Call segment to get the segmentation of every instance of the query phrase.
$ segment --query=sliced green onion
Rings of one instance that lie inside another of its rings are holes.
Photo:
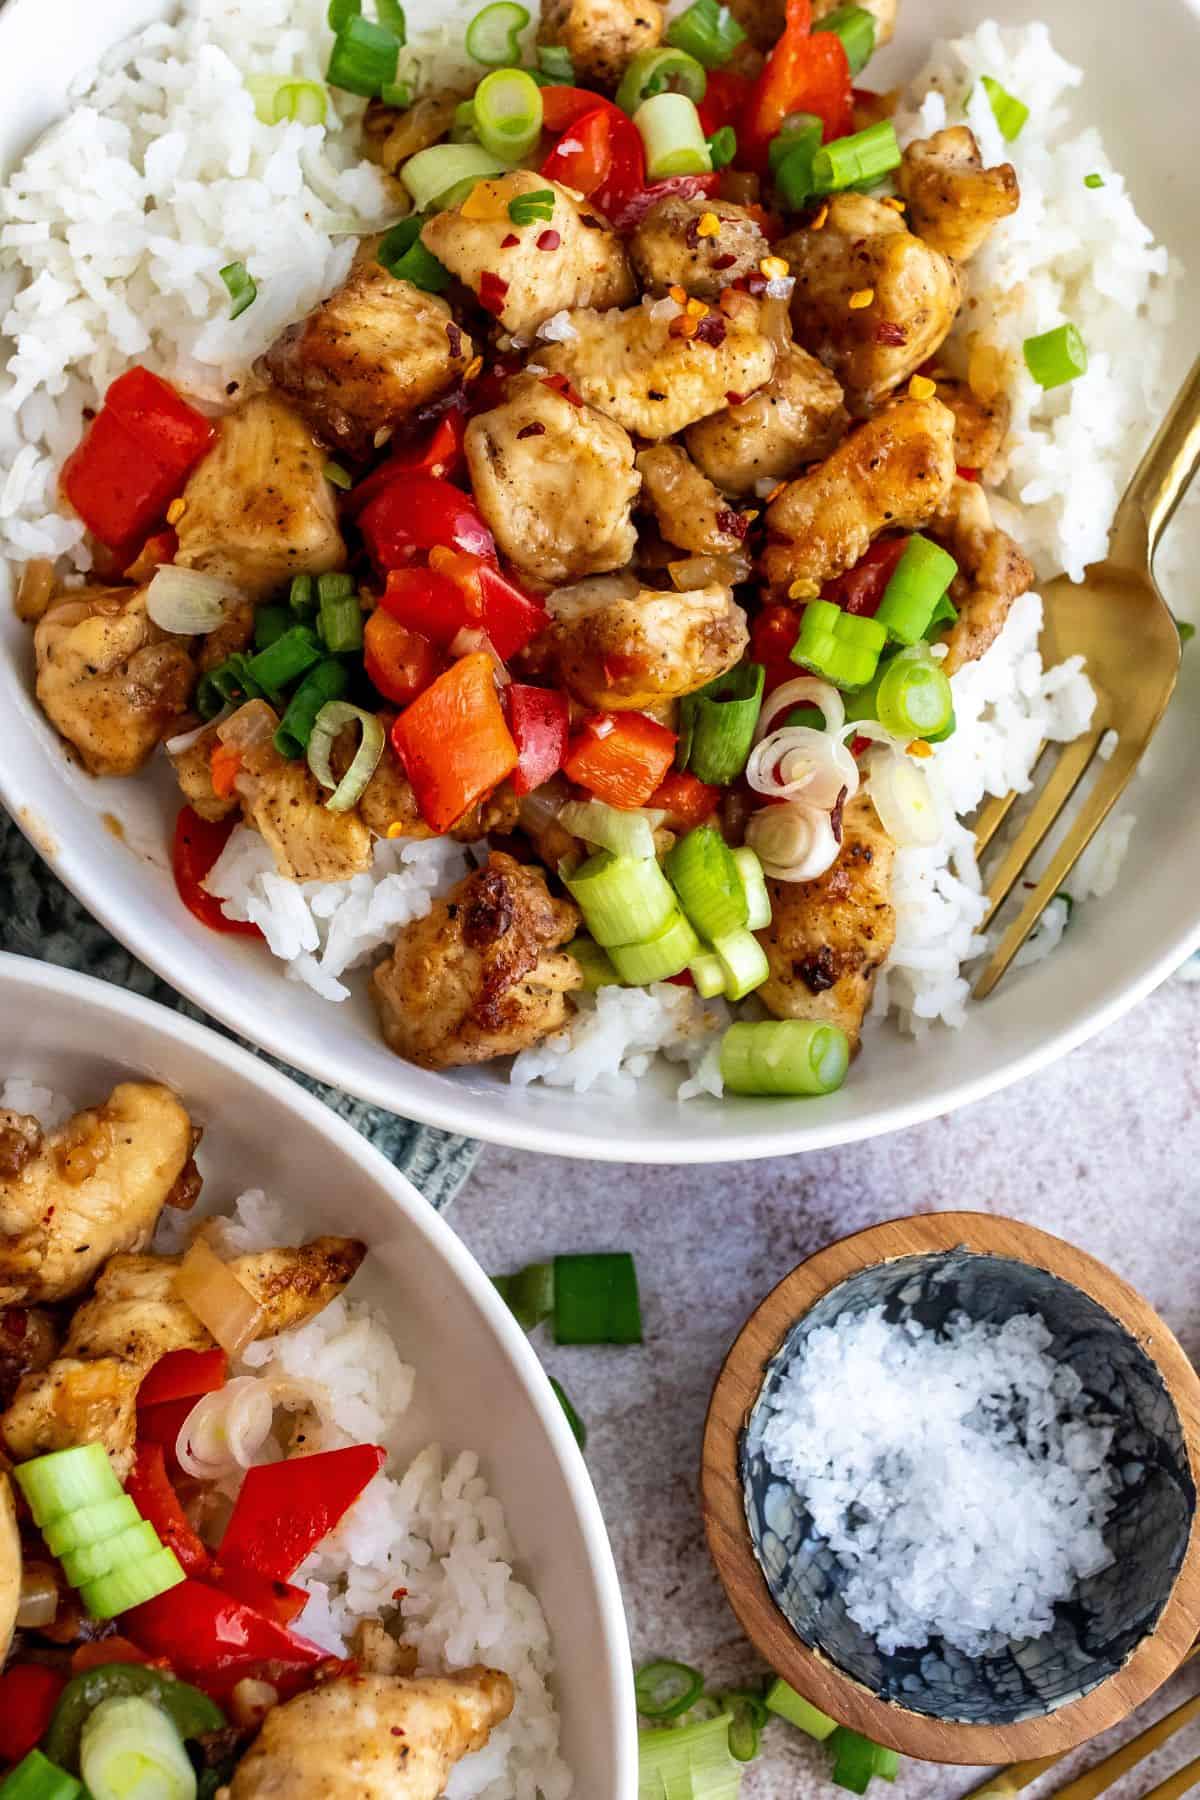
[[[266,605],[257,608],[254,621],[254,639],[255,649],[260,651],[266,649],[287,631],[292,626],[292,617],[287,607],[280,605]]]
[[[1045,333],[1026,339],[1023,345],[1024,360],[1031,375],[1044,389],[1052,389],[1078,378],[1086,372],[1088,365],[1087,351],[1075,324],[1067,323]]]
[[[45,1757],[40,1750],[33,1749],[0,1782],[0,1800],[74,1800],[83,1795],[82,1783]]]
[[[909,539],[888,582],[875,616],[892,640],[908,646],[916,644],[929,627],[935,608],[958,572],[958,566],[953,557],[940,546],[915,532]]]
[[[565,878],[565,884],[581,910],[592,937],[603,949],[651,940],[669,924],[677,912],[674,893],[656,861],[619,856],[602,849],[586,860],[571,876]]]
[[[410,83],[401,81],[392,83],[385,83],[381,88],[379,97],[384,104],[398,110],[406,110],[411,106],[413,98],[413,90]]]
[[[193,702],[196,710],[203,721],[208,722],[215,718],[229,703],[219,684],[214,679],[214,673],[210,671],[202,675],[196,688]]]
[[[341,698],[347,687],[349,678],[345,665],[331,658],[317,664],[306,677],[292,697],[273,738],[275,748],[286,758],[295,759],[305,754],[317,716],[328,701]]]
[[[238,319],[257,299],[257,285],[242,262],[237,261],[220,268],[219,274],[229,293],[231,301],[231,319]]]
[[[253,682],[267,693],[278,692],[322,660],[322,647],[314,631],[308,625],[292,625],[269,646],[247,660],[246,669]]]
[[[333,790],[325,803],[327,810],[336,813],[347,811],[356,804],[370,781],[384,752],[385,740],[383,725],[376,715],[342,700],[330,700],[325,703],[315,717],[307,744],[307,764],[322,787]],[[334,774],[331,765],[331,753],[337,738],[346,727],[353,724],[361,726],[361,738],[354,757],[340,781]]]
[[[376,11],[380,24],[393,32],[401,46],[405,44],[407,36],[406,14],[400,0],[376,0]]]
[[[714,940],[713,949],[720,962],[724,976],[724,996],[731,1002],[739,1001],[760,986],[769,978],[770,970],[766,955],[758,940],[749,929],[740,928]]]
[[[145,1560],[162,1546],[154,1525],[143,1519],[124,1530],[106,1538],[65,1553],[61,1560],[66,1577],[73,1587],[80,1588],[113,1570]]]
[[[710,999],[724,994],[726,982],[725,968],[716,953],[706,952],[692,960],[688,967],[695,989],[703,999]]]
[[[940,597],[935,606],[929,622],[923,635],[927,641],[931,641],[941,632],[942,628],[957,623],[958,611],[946,592]]]
[[[821,147],[814,155],[812,169],[814,192],[832,193],[865,183],[873,183],[901,164],[901,154],[893,122],[886,119],[859,132],[833,141]]]
[[[474,97],[458,102],[455,111],[454,120],[449,137],[450,144],[464,144],[478,142],[475,126]]]
[[[81,1771],[91,1800],[196,1800],[197,1777],[178,1733],[168,1716],[149,1699],[132,1696],[106,1698],[95,1708],[83,1726],[80,1755]]]
[[[311,574],[303,574],[293,577],[289,590],[288,604],[292,612],[301,616],[307,616],[315,612],[317,604],[316,584],[315,579]]]
[[[723,67],[747,36],[727,6],[715,0],[693,0],[692,4],[668,24],[666,35],[667,43],[687,52],[707,69]]]
[[[843,46],[852,76],[859,74],[874,52],[876,40],[876,21],[872,14],[861,6],[850,4],[840,6],[813,24],[813,32],[830,31],[837,35]]]
[[[623,983],[632,986],[642,986],[668,979],[683,972],[701,951],[701,944],[693,928],[682,912],[677,910],[657,934],[640,942],[610,946],[610,957]]]
[[[839,1726],[827,1741],[834,1754],[832,1776],[833,1784],[858,1794],[865,1793],[873,1776],[881,1776],[889,1781],[895,1779],[899,1764],[898,1753],[878,1745],[846,1727]]]
[[[327,12],[327,22],[330,28],[335,34],[340,31],[351,18],[361,14],[362,8],[361,0],[330,0]]]
[[[655,856],[654,826],[662,816],[637,809],[619,809],[592,798],[583,802],[569,802],[560,809],[557,821],[571,834],[620,856],[648,858]]]
[[[500,67],[517,63],[520,57],[520,34],[530,23],[530,14],[526,8],[512,0],[496,0],[485,7],[469,22],[465,37],[465,49],[474,60],[488,67]]]
[[[507,203],[508,216],[513,223],[522,226],[537,222],[548,222],[553,218],[556,196],[552,189],[546,188],[516,196]]]
[[[363,626],[362,613],[353,577],[325,575],[318,579],[319,613],[319,631],[326,648],[335,654],[347,654],[363,648]]]
[[[785,1719],[819,1742],[830,1738],[838,1727],[836,1721],[816,1708],[780,1678],[776,1678],[766,1692],[765,1705],[768,1711]]]
[[[400,178],[411,196],[416,210],[423,213],[442,209],[448,204],[447,196],[469,180],[473,183],[507,173],[507,164],[478,144],[437,144],[415,154],[404,163],[400,171]]]
[[[392,31],[355,13],[345,20],[336,35],[326,75],[328,85],[368,98],[378,97],[384,87],[396,82],[401,42]]]
[[[725,124],[707,138],[711,166],[713,170],[720,170],[732,164],[737,154],[737,136],[733,127]]]
[[[635,1672],[635,1694],[638,1712],[647,1719],[674,1719],[688,1711],[703,1692],[705,1676],[694,1668],[679,1661],[659,1658],[644,1665]]]
[[[694,694],[685,696],[680,703],[680,729],[677,750],[678,767],[688,768],[704,783],[724,786],[734,781],[744,768],[749,755],[761,707],[765,675],[764,666],[754,663],[743,663],[721,675]]]
[[[586,1448],[587,1438],[587,1427],[577,1412],[562,1386],[554,1376],[548,1376],[549,1383],[557,1398],[573,1435],[581,1451]]]
[[[134,1663],[101,1663],[72,1678],[61,1693],[42,1741],[47,1756],[55,1763],[75,1773],[79,1769],[82,1732],[86,1720],[101,1700],[118,1697],[142,1696],[166,1714],[184,1741],[224,1729],[227,1722],[221,1710],[203,1692],[157,1669]]]
[[[721,1712],[714,1718],[681,1728],[671,1726],[639,1733],[639,1796],[670,1796],[672,1800],[736,1800],[743,1767],[732,1758],[729,1747],[729,1714]]]
[[[277,75],[253,75],[245,77],[245,86],[254,98],[256,115],[262,123],[270,125],[294,120],[305,125],[322,125],[326,122],[328,101],[326,90],[321,84]]]
[[[719,830],[714,825],[701,825],[679,839],[664,858],[664,871],[675,890],[684,913],[699,934],[711,943],[745,926],[748,916],[746,897],[737,865]]]
[[[121,1488],[113,1472],[106,1451],[99,1443],[91,1443],[40,1456],[16,1466],[12,1474],[27,1502],[39,1528],[67,1514],[121,1497]]]
[[[743,1095],[825,1095],[841,1087],[848,1069],[850,1053],[848,1037],[839,1027],[812,1021],[786,1020],[734,1024],[723,1034],[720,1051],[720,1070],[726,1089]]]
[[[1106,185],[1103,177],[1097,172],[1093,172],[1084,177],[1084,186],[1090,189],[1097,189],[1102,188]]]
[[[344,491],[348,491],[353,485],[353,477],[343,466],[335,461],[329,460],[323,466],[323,473],[326,479],[333,485]]]
[[[509,162],[518,162],[529,153],[540,137],[543,120],[543,104],[540,88],[524,69],[496,69],[479,83],[474,96],[475,131],[485,151]]]
[[[140,1516],[133,1500],[127,1494],[119,1494],[116,1498],[97,1502],[74,1510],[55,1519],[43,1528],[43,1535],[51,1555],[58,1558],[121,1532],[138,1523]]]
[[[606,952],[591,939],[585,936],[578,936],[566,946],[566,951],[576,962],[582,971],[584,979],[583,984],[585,992],[595,992],[600,986],[619,985],[619,977]]]
[[[755,851],[747,845],[733,851],[733,857],[742,881],[748,908],[747,929],[754,931],[766,928],[771,923],[771,905],[762,865]]]
[[[634,117],[646,153],[647,175],[651,182],[674,175],[711,172],[707,142],[694,101],[684,94],[664,92],[654,95],[639,107]]]
[[[852,690],[866,686],[873,678],[887,638],[887,628],[881,620],[845,613],[829,601],[816,600],[807,603],[802,614],[800,634],[790,654],[791,660],[840,688]]]
[[[820,146],[823,130],[822,119],[816,115],[804,112],[796,112],[786,116],[779,130],[768,146],[768,166],[772,175],[776,175],[781,164],[799,147],[808,147],[814,152]]]
[[[1182,646],[1186,644],[1194,638],[1197,628],[1193,623],[1179,618],[1173,615]]]
[[[575,69],[570,52],[563,45],[539,45],[536,52],[538,69],[550,85],[573,85],[575,81]]]
[[[555,1309],[555,1266],[553,1262],[542,1262],[529,1265],[514,1274],[492,1277],[492,1282],[524,1330],[530,1331],[550,1317]]]
[[[557,1256],[554,1261],[554,1339],[560,1345],[634,1344],[643,1342],[638,1284],[633,1257],[627,1252]]]
[[[384,264],[395,278],[407,281],[419,290],[434,293],[441,293],[450,285],[451,273],[417,238],[409,246],[407,250],[390,264]],[[379,259],[382,263],[385,239],[380,247]]]
[[[1012,142],[1018,137],[1029,116],[1029,107],[1008,92],[992,77],[985,75],[979,78],[989,100],[994,117],[1002,135],[1007,142]]]
[[[616,104],[631,117],[649,98],[668,93],[683,94],[696,103],[704,98],[707,84],[705,69],[697,59],[683,49],[662,46],[637,52],[629,62],[615,96]]]
[[[937,662],[926,652],[904,651],[890,660],[884,667],[876,688],[876,717],[884,727],[898,737],[927,738],[940,736],[953,717],[953,695],[949,680]]]
[[[729,1745],[731,1754],[739,1762],[750,1762],[758,1755],[761,1732],[769,1720],[769,1714],[761,1693],[746,1689],[727,1690],[713,1697],[717,1705],[732,1715],[729,1731]]]
[[[799,211],[805,206],[816,191],[813,172],[813,163],[820,146],[820,125],[815,135],[800,136],[797,140],[787,140],[790,147],[779,163],[774,176],[776,191],[784,207],[792,211]]]
[[[142,1604],[184,1581],[185,1576],[173,1551],[164,1545],[151,1556],[139,1562],[115,1569],[80,1589],[80,1597],[92,1616],[99,1619],[110,1618]]]

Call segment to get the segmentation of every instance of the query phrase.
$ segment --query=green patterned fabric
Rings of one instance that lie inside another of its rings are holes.
[[[234,1036],[174,991],[116,942],[61,884],[8,816],[0,809],[0,949],[89,973],[180,1011],[230,1037]],[[356,1100],[266,1057],[368,1138],[439,1210],[447,1206],[469,1175],[481,1148],[474,1141],[417,1124]]]

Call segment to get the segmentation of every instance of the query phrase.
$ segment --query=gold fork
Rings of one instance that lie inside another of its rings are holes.
[[[1198,358],[1134,476],[1116,514],[1107,559],[1089,569],[1082,584],[1060,575],[1042,589],[1044,612],[1041,652],[1045,666],[1081,654],[1097,694],[1096,711],[1086,732],[1063,749],[1013,843],[1006,849],[988,884],[985,927],[1011,893],[1070,800],[1110,729],[1117,733],[1117,743],[1066,834],[993,953],[974,989],[979,999],[993,991],[1129,781],[1162,716],[1175,685],[1180,659],[1179,632],[1154,580],[1151,565],[1157,542],[1187,489],[1200,457],[1200,362]],[[975,833],[977,854],[982,857],[1018,796],[1013,792],[989,802],[978,817]]]

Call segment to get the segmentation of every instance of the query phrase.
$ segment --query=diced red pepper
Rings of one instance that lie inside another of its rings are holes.
[[[465,466],[463,443],[466,421],[465,408],[460,404],[446,412],[428,436],[418,442],[398,449],[349,491],[345,503],[348,516],[357,517],[367,505],[399,480],[432,479],[454,481],[463,473]]]
[[[799,674],[797,667],[789,658],[800,632],[800,617],[794,609],[783,604],[771,604],[762,608],[753,620],[750,637],[750,660],[765,666],[764,690],[768,693]]]
[[[581,118],[602,106],[609,105],[593,91],[574,86],[556,85],[542,89],[543,109],[543,124],[546,131],[553,133],[563,132]]]
[[[170,1352],[160,1358],[143,1379],[138,1389],[137,1404],[139,1411],[145,1407],[190,1397],[195,1398],[223,1387],[227,1377],[228,1357],[224,1349],[214,1348],[206,1351],[181,1350]]]
[[[212,421],[187,403],[170,384],[139,365],[127,371],[110,385],[103,405],[163,468],[171,471],[180,482],[200,460],[211,445],[216,432]]]
[[[520,796],[529,794],[549,780],[562,767],[567,751],[570,712],[568,698],[558,691],[531,685],[511,683],[505,688],[503,697],[506,719],[518,753],[518,763],[512,777],[513,792]]]
[[[122,1616],[122,1628],[132,1641],[151,1656],[166,1658],[176,1674],[216,1697],[228,1694],[243,1676],[265,1674],[277,1687],[294,1689],[328,1657],[326,1651],[205,1581],[190,1578]]]
[[[570,780],[587,789],[596,797],[616,807],[633,808],[645,806],[666,775],[675,755],[676,735],[641,712],[591,714],[570,743],[564,769]]]
[[[729,70],[712,69],[707,72],[705,93],[697,108],[702,128],[707,138],[726,126],[737,126],[751,89],[752,83],[749,77]]]
[[[612,217],[612,223],[619,232],[626,233],[633,231],[645,215],[659,200],[670,197],[689,199],[701,197],[712,198],[718,194],[720,183],[720,173],[672,176],[642,187],[630,194]]]
[[[55,1670],[40,1664],[15,1663],[0,1674],[0,1764],[17,1764],[37,1745],[45,1733],[58,1700],[66,1684],[65,1677]]]
[[[429,638],[403,624],[380,606],[368,617],[364,629],[364,663],[367,675],[380,694],[400,705],[410,704],[436,680],[445,667],[445,659]]]
[[[304,1609],[310,1597],[308,1591],[285,1580],[266,1576],[240,1564],[227,1566],[222,1562],[213,1569],[213,1578],[223,1591],[253,1607],[265,1617],[284,1626],[290,1625]]]
[[[205,821],[190,806],[184,806],[177,817],[172,852],[173,873],[179,897],[193,916],[214,931],[236,935],[261,936],[259,928],[250,922],[230,920],[222,913],[220,900],[203,889],[201,883],[216,863],[238,820],[235,815],[220,821]]]
[[[709,818],[720,802],[721,788],[701,782],[695,775],[685,772],[671,771],[646,802],[651,809],[662,809],[666,813],[665,826],[674,831],[687,831]]]
[[[862,616],[874,616],[882,600],[885,590],[909,540],[905,535],[876,539],[854,567],[825,583],[821,596],[849,613]]]
[[[180,1432],[189,1414],[196,1404],[197,1396],[188,1396],[176,1400],[159,1403],[149,1407],[139,1408],[137,1418],[138,1440],[156,1444],[162,1447],[167,1468],[173,1474],[180,1472],[175,1449]]]
[[[71,1672],[73,1676],[83,1674],[94,1668],[110,1664],[125,1663],[146,1665],[157,1660],[148,1656],[128,1639],[119,1634],[111,1634],[104,1637],[91,1640],[78,1646],[73,1652],[71,1658]]]
[[[497,694],[492,659],[484,652],[474,652],[458,660],[403,712],[392,727],[392,744],[403,763],[425,821],[443,833],[515,769],[519,757]]]
[[[386,1460],[386,1450],[374,1445],[358,1445],[292,1460],[255,1466],[247,1472],[220,1546],[219,1560],[222,1571],[242,1566],[265,1578],[286,1581],[315,1546],[334,1528]]]
[[[574,112],[575,101],[543,99],[556,120],[573,111],[563,127],[545,117],[546,128],[564,133],[541,166],[542,175],[571,187],[593,202],[613,222],[633,195],[646,187],[645,160],[641,137],[631,119],[612,103],[593,94],[586,96],[591,104],[581,112]],[[542,95],[578,94],[580,90],[546,89]]]
[[[486,561],[463,552],[448,552],[435,548],[430,554],[431,567],[457,584],[463,596],[468,623],[484,630],[502,661],[508,661],[550,625],[550,617],[539,604],[523,592],[512,580]]]
[[[469,617],[463,591],[457,582],[431,568],[416,566],[389,571],[386,590],[380,601],[381,609],[411,631],[419,633],[441,649],[447,649],[461,630],[472,621]]]
[[[167,1475],[163,1448],[160,1444],[141,1439],[137,1445],[133,1467],[126,1483],[126,1492],[134,1502],[143,1518],[153,1524],[162,1542],[173,1550],[186,1574],[190,1576],[201,1576],[211,1567],[211,1554],[188,1522],[178,1497]]]
[[[407,566],[437,545],[462,550],[495,562],[495,543],[474,502],[451,482],[426,476],[391,483],[366,506],[359,517],[359,526],[373,559],[383,571]]]
[[[738,136],[738,163],[763,174],[768,167],[768,147],[789,113],[808,112],[822,119],[824,142],[846,134],[854,128],[851,75],[844,47],[836,33],[811,31],[811,0],[787,0],[785,30],[771,51],[747,99]]]
[[[81,443],[64,464],[60,480],[63,493],[92,533],[111,549],[123,548],[122,567],[133,560],[138,541],[155,525],[213,441],[213,423],[183,401],[171,386],[142,368],[134,368],[114,382]]]
[[[146,538],[136,558],[122,571],[126,580],[140,584],[152,579],[158,567],[173,563],[178,547],[178,538],[174,529],[169,527]]]

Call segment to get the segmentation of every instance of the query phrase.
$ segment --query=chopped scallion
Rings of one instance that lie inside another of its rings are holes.
[[[349,490],[353,484],[353,479],[349,472],[340,464],[332,460],[326,462],[323,467],[323,473],[328,481],[333,485],[342,490]]]
[[[492,71],[479,83],[474,96],[475,132],[485,151],[508,162],[518,162],[530,152],[542,132],[543,106],[540,89],[526,70],[505,68]]]
[[[257,651],[265,650],[286,632],[292,624],[292,619],[287,607],[275,605],[267,605],[256,608],[254,624],[254,644]]]
[[[723,125],[707,138],[710,160],[713,170],[720,170],[732,164],[737,154],[737,137],[733,126]]]
[[[575,70],[570,52],[563,45],[540,45],[537,49],[537,61],[538,69],[549,85],[572,85],[575,81]]]
[[[315,578],[310,574],[303,574],[293,577],[289,591],[288,604],[291,611],[301,616],[310,616],[317,608],[317,592]]]
[[[763,665],[743,662],[681,701],[677,762],[681,768],[688,769],[705,783],[726,786],[742,773],[750,752],[761,707],[765,676]]]
[[[365,18],[356,12],[345,19],[336,35],[326,75],[328,85],[368,98],[378,97],[384,87],[396,83],[401,40],[390,29]]]
[[[729,1730],[729,1745],[731,1754],[739,1762],[752,1762],[758,1753],[761,1732],[769,1720],[770,1715],[760,1692],[747,1689],[736,1689],[723,1692],[714,1697],[719,1707],[732,1715]]]
[[[644,101],[633,117],[642,140],[646,155],[647,177],[652,181],[683,174],[707,173],[711,171],[708,146],[694,101],[683,93],[661,92]]]
[[[631,117],[649,98],[668,93],[683,94],[696,103],[704,98],[707,83],[705,69],[697,59],[682,49],[664,46],[637,52],[629,62],[616,94],[616,104]]]
[[[327,13],[327,21],[330,29],[337,34],[351,18],[360,14],[362,10],[362,0],[330,0]]]
[[[345,692],[349,679],[345,665],[330,657],[312,668],[293,695],[274,735],[274,746],[284,758],[295,759],[305,754],[318,715],[328,701],[341,698]]]
[[[800,635],[790,654],[791,660],[841,689],[852,690],[866,686],[873,678],[887,638],[887,627],[879,619],[846,613],[829,601],[815,600],[807,603],[802,614]]]
[[[643,1336],[636,1270],[632,1256],[628,1252],[558,1256],[554,1260],[554,1296],[553,1331],[557,1345],[635,1344],[643,1342]]]
[[[479,143],[436,144],[411,156],[402,166],[400,174],[418,213],[442,210],[451,204],[451,196],[469,181],[473,185],[480,180],[497,177],[507,172],[507,164],[493,152],[486,150]],[[388,234],[388,239],[399,233],[403,225],[411,224],[411,220],[404,220]]]
[[[80,1747],[80,1767],[87,1793],[96,1800],[196,1800],[197,1780],[182,1739],[167,1713],[146,1696],[112,1696],[100,1700],[83,1723]]]
[[[556,197],[553,189],[545,188],[516,196],[509,201],[507,209],[510,220],[515,224],[522,226],[537,222],[549,222],[553,216]]]
[[[555,1303],[555,1264],[548,1261],[529,1265],[514,1274],[492,1277],[493,1284],[523,1329],[529,1332],[553,1315]]]
[[[727,63],[746,35],[728,6],[716,0],[693,0],[692,4],[668,24],[666,35],[667,43],[685,51],[706,68],[718,68]]]
[[[257,299],[257,285],[242,262],[238,261],[229,264],[220,269],[219,274],[229,293],[231,301],[231,319],[238,319]]]
[[[563,880],[582,912],[592,938],[604,949],[651,939],[669,923],[676,911],[675,895],[656,860],[615,855],[603,849],[587,859],[579,868]]]
[[[606,952],[587,936],[578,936],[566,946],[567,952],[582,970],[584,991],[595,992],[600,986],[619,985],[619,978]]]
[[[782,1096],[825,1095],[842,1086],[849,1064],[849,1041],[841,1028],[809,1020],[739,1022],[728,1028],[721,1041],[720,1068],[725,1087],[737,1094]]]
[[[828,1740],[834,1759],[831,1779],[835,1785],[858,1794],[864,1794],[875,1775],[893,1781],[898,1769],[899,1759],[896,1752],[874,1743],[848,1728],[839,1726]]]
[[[714,825],[701,825],[676,841],[664,860],[664,869],[691,924],[710,943],[746,926],[748,915],[746,897],[737,865],[719,830]]]
[[[548,1380],[562,1409],[575,1440],[581,1451],[586,1448],[587,1438],[587,1429],[585,1423],[577,1412],[561,1384],[555,1377],[549,1376]]]
[[[729,1714],[721,1712],[714,1718],[681,1727],[668,1725],[660,1729],[641,1732],[638,1740],[640,1781],[639,1794],[686,1797],[690,1800],[735,1800],[740,1783],[741,1767],[731,1756],[729,1746]]]
[[[564,830],[588,843],[610,851],[619,856],[651,858],[655,855],[654,828],[651,816],[641,809],[617,808],[595,799],[579,802],[568,801],[559,811],[558,822]]]
[[[845,51],[851,75],[855,76],[861,72],[873,53],[876,41],[876,21],[872,14],[861,6],[851,4],[840,6],[813,23],[813,32],[829,31],[837,35]]]
[[[380,24],[393,32],[402,47],[406,41],[406,15],[400,0],[376,0],[376,11]]]
[[[893,122],[884,120],[857,133],[825,143],[814,155],[812,166],[813,191],[819,193],[832,193],[863,184],[872,184],[900,165],[901,154]]]
[[[770,901],[762,865],[755,851],[750,846],[741,846],[732,853],[742,881],[748,908],[747,929],[754,931],[765,929],[771,922],[772,914]]]
[[[52,1762],[39,1749],[32,1749],[0,1782],[0,1800],[79,1800],[83,1793],[82,1784],[68,1772]]]
[[[748,928],[742,927],[713,940],[713,949],[721,965],[724,977],[724,995],[731,1002],[739,1001],[761,986],[769,978],[770,970],[766,954],[758,940]]]
[[[676,910],[657,934],[644,940],[610,947],[609,955],[623,983],[632,986],[643,986],[654,982],[668,980],[684,971],[701,951],[700,941],[691,925],[682,912]]]
[[[520,59],[520,35],[530,22],[530,11],[513,0],[496,0],[485,7],[468,23],[465,39],[466,50],[474,60],[488,67],[514,66]]]
[[[1090,172],[1084,179],[1084,186],[1090,189],[1099,189],[1105,186],[1104,178],[1097,172]]]
[[[1029,116],[1029,107],[1005,90],[994,78],[984,75],[980,79],[987,96],[999,130],[1006,141],[1011,142],[1017,138]]]
[[[959,571],[954,558],[940,546],[915,532],[908,540],[889,580],[875,615],[876,620],[885,627],[889,638],[906,646],[915,645],[928,629],[936,606]]]
[[[277,693],[322,660],[322,648],[316,634],[308,625],[292,625],[267,647],[248,660],[245,670],[255,683],[268,693]]]
[[[905,650],[884,664],[875,688],[875,716],[886,729],[901,738],[937,738],[953,718],[953,697],[949,679],[922,644],[919,649]]]
[[[779,1677],[769,1687],[765,1699],[765,1705],[768,1711],[782,1717],[818,1741],[828,1740],[838,1727],[836,1721],[816,1708]]]
[[[1031,375],[1043,389],[1051,389],[1067,383],[1086,373],[1088,362],[1086,349],[1077,327],[1071,323],[1066,323],[1049,331],[1025,340],[1023,346],[1024,359]]]
[[[638,1712],[647,1719],[664,1720],[677,1718],[685,1714],[704,1691],[704,1675],[689,1665],[669,1659],[658,1659],[644,1665],[635,1672],[635,1694]]]
[[[1174,620],[1182,645],[1185,645],[1195,637],[1197,627],[1192,622],[1181,619],[1176,616]]]
[[[412,105],[413,93],[411,84],[407,82],[393,82],[382,85],[379,97],[385,105],[401,110],[407,110]]]
[[[350,654],[363,648],[363,619],[357,592],[322,600],[319,617],[319,629],[321,638],[330,653],[338,655]]]

